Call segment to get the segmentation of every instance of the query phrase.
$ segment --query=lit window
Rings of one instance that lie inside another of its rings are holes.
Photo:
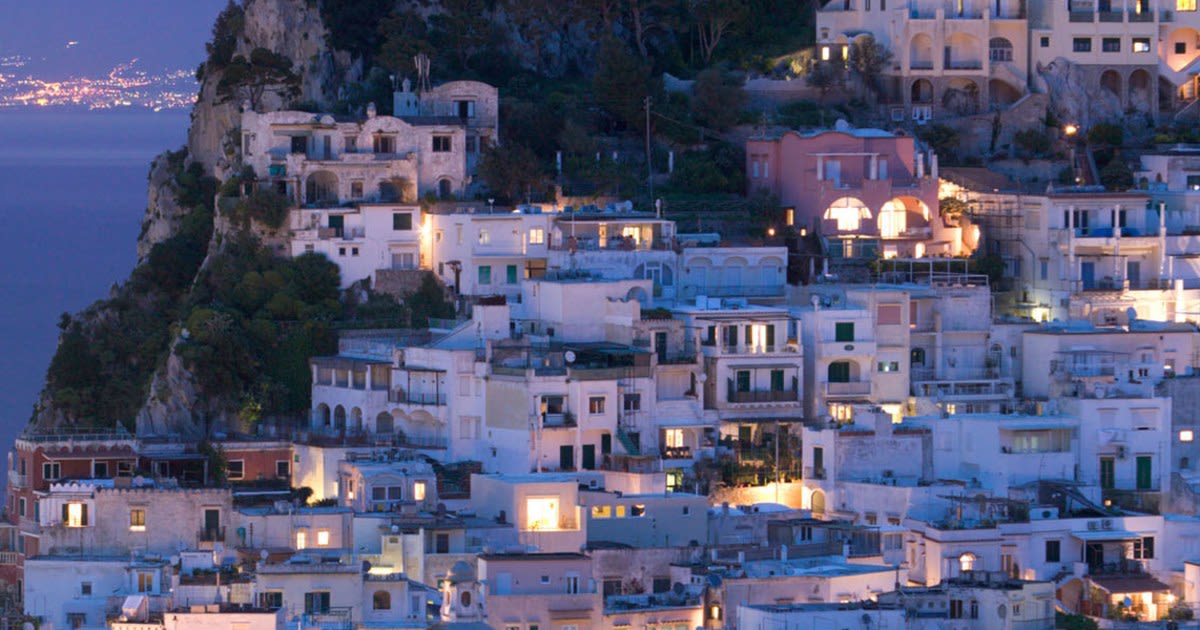
[[[529,231],[529,244],[544,244],[545,240],[545,236],[544,229],[540,228],[534,228]]]
[[[1194,439],[1194,434],[1193,430],[1185,430],[1187,429],[1179,431],[1179,440],[1182,442],[1192,442]]]
[[[664,432],[664,445],[668,448],[681,448],[684,446],[683,431],[682,429],[666,429]]]
[[[485,228],[481,228],[478,233],[478,243],[482,245],[490,244],[490,234],[489,230]]]
[[[75,528],[87,526],[87,509],[85,505],[81,503],[69,503],[64,505],[64,521],[67,527]]]
[[[298,530],[296,533],[296,549],[302,550],[307,548],[307,532],[304,530]]]
[[[329,545],[330,535],[328,530],[318,530],[317,535],[317,546],[323,547]]]
[[[612,509],[610,505],[599,505],[591,507],[591,515],[593,519],[607,519],[612,517]]]
[[[960,570],[964,572],[974,570],[976,560],[976,556],[972,553],[967,552],[959,556]]]
[[[418,502],[424,500],[426,495],[426,483],[423,481],[418,481],[414,483],[413,492],[413,499]]]
[[[831,55],[829,46],[822,46],[821,51],[821,61],[829,61]]]
[[[856,231],[860,229],[861,221],[872,217],[870,210],[859,200],[852,198],[842,198],[833,202],[824,213],[824,219],[836,221],[838,231]]]
[[[630,517],[641,517],[645,516],[646,509],[644,504],[635,504],[631,506]]]
[[[145,510],[140,508],[130,509],[130,531],[145,531]]]
[[[603,414],[605,411],[605,397],[601,396],[589,397],[589,414]]]
[[[626,505],[615,505],[615,518],[626,518]]]
[[[559,497],[529,497],[526,502],[526,530],[559,530]]]
[[[1133,38],[1132,43],[1132,50],[1136,53],[1145,53],[1150,52],[1150,38]]]

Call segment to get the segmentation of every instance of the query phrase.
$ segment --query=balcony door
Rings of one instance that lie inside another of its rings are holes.
[[[560,470],[573,470],[575,469],[573,445],[564,445],[560,447]]]

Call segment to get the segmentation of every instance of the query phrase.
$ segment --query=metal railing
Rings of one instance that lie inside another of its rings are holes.
[[[1124,21],[1124,13],[1118,10],[1116,11],[1100,11],[1098,14],[1100,23],[1118,23]]]
[[[206,527],[199,530],[197,534],[197,540],[203,542],[224,542],[226,539],[224,527],[220,527],[210,528]]]
[[[872,382],[868,381],[860,382],[830,382],[826,383],[826,396],[853,395],[870,395]]]
[[[799,399],[798,391],[794,390],[741,391],[732,390],[728,392],[728,402],[733,403],[761,403],[784,402],[797,402]]]
[[[394,390],[389,393],[388,401],[394,403],[433,406],[442,406],[446,405],[446,393],[406,392],[399,390]]]

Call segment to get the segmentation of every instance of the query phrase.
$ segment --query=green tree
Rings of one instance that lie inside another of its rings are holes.
[[[493,37],[493,26],[487,14],[488,4],[483,0],[441,0],[441,11],[431,16],[428,21],[433,30],[431,40],[439,50],[450,50],[455,52],[459,70],[470,71],[472,64],[472,59]]]
[[[425,18],[415,11],[410,9],[392,14],[382,19],[379,23],[378,29],[381,42],[377,58],[379,64],[399,77],[415,77],[416,70],[414,60],[417,54],[423,52],[429,55],[432,51],[432,46],[429,41],[429,30]]]
[[[711,63],[713,55],[723,38],[745,19],[748,8],[746,0],[690,0],[688,12],[695,24],[704,65]]]
[[[1134,186],[1134,176],[1128,165],[1118,156],[1114,156],[1101,171],[1099,175],[1101,182],[1108,191],[1123,191],[1128,190]]]
[[[422,273],[421,283],[415,291],[405,296],[404,301],[410,312],[410,325],[415,328],[428,328],[430,318],[450,318],[454,316],[455,310],[453,303],[446,299],[445,290],[432,273]]]
[[[858,77],[863,87],[873,93],[877,94],[879,87],[879,78],[890,63],[893,56],[886,46],[879,42],[871,35],[867,34],[858,38],[850,45],[849,56],[849,67],[852,73]]]
[[[697,76],[693,89],[693,96],[690,104],[693,116],[699,122],[721,132],[737,123],[738,116],[745,104],[746,96],[742,88],[742,82],[740,77],[731,73],[727,73],[718,68],[711,68],[702,72]]]
[[[378,49],[382,40],[382,35],[376,25],[381,16],[389,15],[395,0],[320,0],[320,9],[322,20],[327,28],[329,43],[333,48],[350,52],[353,56],[361,58],[369,62]]]
[[[546,186],[547,180],[537,156],[532,150],[522,144],[507,143],[497,146],[490,146],[485,149],[478,168],[480,177],[491,192],[501,199],[513,202],[520,202],[530,193],[542,194]]]
[[[1043,156],[1051,149],[1051,142],[1048,136],[1043,129],[1034,127],[1017,132],[1014,136],[1014,143],[1032,156]]]
[[[957,131],[950,127],[942,124],[935,124],[919,128],[918,135],[922,141],[926,143],[940,156],[946,160],[952,160],[956,154],[959,141],[959,136]]]
[[[256,109],[260,106],[263,94],[269,90],[275,92],[288,99],[294,98],[300,94],[300,78],[292,70],[292,63],[287,57],[260,47],[254,49],[248,59],[241,55],[234,56],[222,75],[217,87],[218,102],[225,102],[234,97],[249,101],[252,107]]]
[[[597,69],[592,84],[596,101],[626,128],[639,129],[644,123],[643,99],[649,94],[650,78],[650,67],[639,59],[625,45],[615,38],[607,38],[601,45],[597,55]]]
[[[212,40],[206,44],[206,50],[208,54],[207,67],[213,69],[222,68],[230,63],[236,48],[237,42],[244,29],[244,12],[241,6],[230,0],[217,18],[212,29]]]
[[[819,61],[814,63],[811,69],[805,76],[806,85],[818,89],[820,93],[820,102],[823,103],[829,92],[842,82],[842,65],[836,62],[828,61]]]

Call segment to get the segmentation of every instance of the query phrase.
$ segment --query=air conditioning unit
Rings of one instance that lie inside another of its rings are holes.
[[[1100,525],[1101,523],[1101,529],[1106,530],[1113,530],[1113,519],[1102,519]]]

